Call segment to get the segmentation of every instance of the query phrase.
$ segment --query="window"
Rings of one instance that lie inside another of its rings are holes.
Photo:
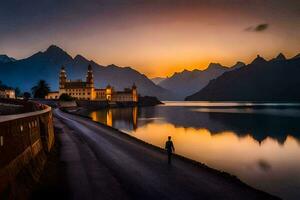
[[[0,136],[0,146],[2,147],[4,143],[3,140],[4,142],[4,137],[2,136]]]

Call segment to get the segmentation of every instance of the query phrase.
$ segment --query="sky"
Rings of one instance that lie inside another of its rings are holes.
[[[58,45],[73,56],[80,54],[103,65],[114,64],[121,66],[130,66],[150,77],[163,76],[169,76],[182,70],[205,69],[210,62],[217,62],[230,67],[238,61],[249,63],[258,54],[269,59],[274,57],[280,52],[284,53],[288,58],[300,53],[300,0],[129,0],[8,0],[1,0],[0,9],[0,54],[6,54],[17,59],[26,58],[34,53],[45,49],[52,44]]]

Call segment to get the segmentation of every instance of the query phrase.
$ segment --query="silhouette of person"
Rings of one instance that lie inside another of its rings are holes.
[[[168,139],[165,144],[165,148],[167,152],[168,156],[168,164],[171,164],[171,160],[172,154],[175,150],[173,143],[171,140],[171,136],[168,136]]]

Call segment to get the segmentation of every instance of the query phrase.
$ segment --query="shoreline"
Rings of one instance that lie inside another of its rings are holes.
[[[215,175],[223,177],[232,182],[234,182],[244,187],[253,189],[254,190],[259,193],[264,194],[276,199],[281,199],[281,198],[269,193],[251,186],[246,183],[242,181],[236,176],[225,171],[220,170],[210,167],[207,165],[198,161],[194,160],[178,154],[174,153],[173,156],[182,161],[185,162],[189,163],[195,166],[205,170],[208,172],[212,173]],[[70,112],[66,110],[62,109],[59,109],[62,111],[69,114],[81,117],[87,119],[93,123],[94,123],[114,133],[119,135],[124,136],[130,140],[132,140],[145,146],[155,151],[159,151],[161,153],[165,153],[165,150],[162,148],[154,145],[150,143],[144,141],[126,133],[121,131],[120,130],[113,127],[108,126],[100,122],[99,122],[92,120],[92,118],[82,114],[75,112]]]

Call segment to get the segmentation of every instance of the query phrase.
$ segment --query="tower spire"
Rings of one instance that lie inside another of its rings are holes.
[[[67,81],[67,77],[66,73],[65,68],[66,67],[62,66],[60,71],[59,80],[59,89],[63,89],[65,88],[65,84]]]
[[[94,84],[93,73],[91,64],[89,64],[88,67],[87,76],[86,77],[87,87],[89,87],[94,88]]]

